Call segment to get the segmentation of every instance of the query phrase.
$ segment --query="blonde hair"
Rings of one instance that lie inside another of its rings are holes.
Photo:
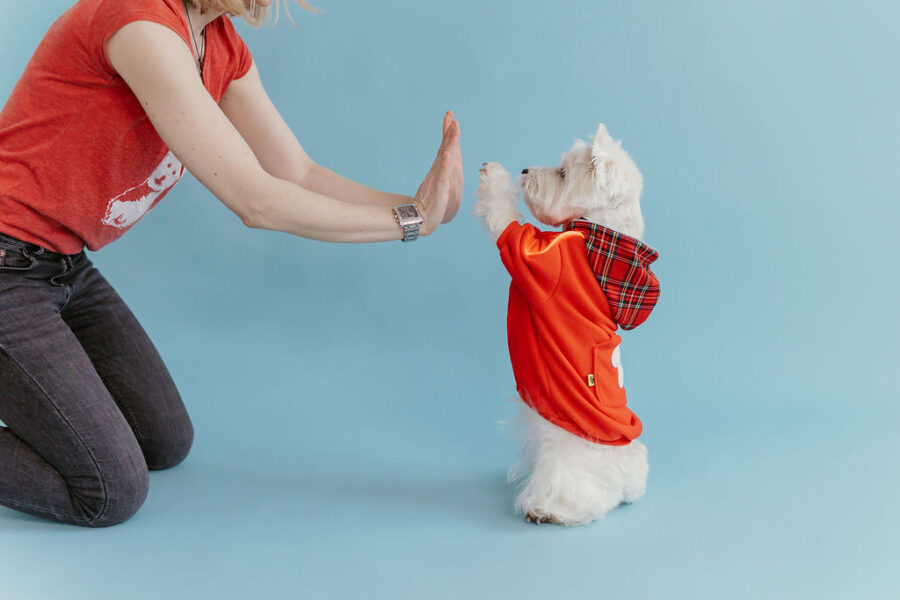
[[[203,12],[210,11],[223,11],[230,15],[243,17],[248,23],[254,26],[258,26],[264,22],[267,16],[272,17],[273,22],[277,22],[282,4],[284,4],[284,11],[293,24],[294,21],[288,6],[288,0],[273,0],[274,12],[257,4],[256,0],[251,0],[249,9],[245,4],[245,0],[186,0],[192,4],[199,7]],[[319,12],[305,0],[293,0],[298,5],[311,12]]]

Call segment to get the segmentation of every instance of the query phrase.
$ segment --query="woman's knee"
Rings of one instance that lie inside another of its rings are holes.
[[[73,499],[80,510],[81,516],[78,524],[90,527],[106,527],[122,523],[134,516],[145,502],[149,489],[149,473],[145,466],[133,466],[131,467],[118,467],[102,471],[98,486],[94,486],[93,490],[73,490]]]
[[[182,420],[168,428],[163,435],[159,435],[153,440],[146,441],[141,444],[142,450],[149,470],[164,470],[175,466],[183,461],[190,452],[194,437],[194,430],[191,422],[186,416]]]

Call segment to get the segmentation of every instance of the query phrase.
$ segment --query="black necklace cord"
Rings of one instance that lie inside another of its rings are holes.
[[[183,3],[192,39],[197,52],[194,56],[196,60],[201,80],[205,83],[203,69],[205,57],[205,27],[201,33],[200,37],[203,43],[202,48],[195,35],[190,13],[188,9],[187,2]]]

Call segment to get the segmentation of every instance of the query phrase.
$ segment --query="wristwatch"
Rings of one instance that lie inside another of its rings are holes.
[[[420,227],[424,220],[420,213],[415,203],[408,203],[393,207],[394,218],[404,231],[403,242],[408,242],[416,240],[419,234]]]

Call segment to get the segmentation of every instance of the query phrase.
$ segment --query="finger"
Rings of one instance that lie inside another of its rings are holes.
[[[445,149],[450,155],[450,161],[460,166],[462,161],[461,153],[459,129],[457,125],[452,125],[448,133],[449,137],[447,146]]]
[[[452,123],[445,135],[434,162],[433,167],[437,164],[439,160],[446,160],[452,162],[454,154],[459,155],[458,142],[458,127],[456,130],[454,125]],[[443,153],[447,155],[447,157],[442,158]]]
[[[435,160],[443,153],[451,149],[454,143],[454,130],[454,126],[451,122],[451,124],[445,132],[443,137],[442,142],[438,150],[438,155]]]
[[[453,162],[451,154],[460,155],[459,144],[459,127],[458,123],[455,119],[451,119],[449,124],[444,132],[441,144],[430,171],[434,170],[442,160],[445,162]],[[446,153],[448,157],[441,158]]]
[[[448,145],[458,145],[460,137],[460,130],[458,122],[454,120],[450,125],[447,132]]]
[[[452,111],[449,111],[449,114],[453,122],[454,123],[455,123],[458,130],[460,130],[459,121],[455,119],[455,116],[454,116]]]
[[[447,111],[444,116],[442,128],[442,133],[445,134],[453,121],[452,111]]]
[[[452,123],[443,130],[441,143],[438,150],[437,155],[438,156],[445,151],[448,145],[449,144],[452,126]]]
[[[452,142],[453,131],[453,127],[452,122],[448,127],[443,136],[440,150],[441,152],[446,151]]]

